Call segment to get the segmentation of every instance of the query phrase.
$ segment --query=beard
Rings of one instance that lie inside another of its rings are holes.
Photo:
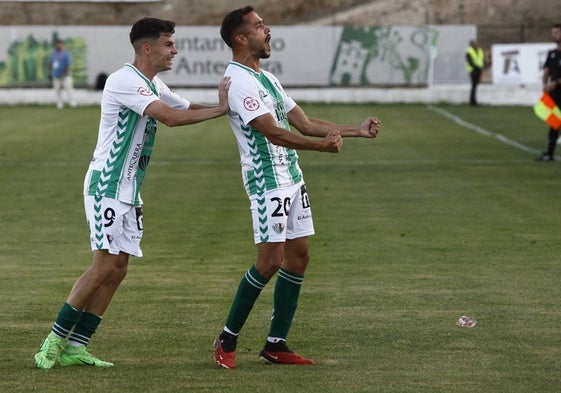
[[[259,54],[259,58],[262,59],[266,59],[270,57],[271,53],[271,48],[270,43],[271,37],[272,36],[268,35],[263,46],[260,49]]]
[[[264,46],[265,47],[261,47],[257,52],[257,54],[260,59],[266,59],[270,57],[271,53],[271,52],[270,48],[268,48]]]

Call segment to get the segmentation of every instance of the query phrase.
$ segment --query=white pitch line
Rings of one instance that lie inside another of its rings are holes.
[[[542,152],[540,150],[526,146],[515,141],[509,139],[503,135],[491,132],[485,129],[468,122],[457,116],[449,112],[439,108],[429,105],[428,109],[439,114],[444,117],[451,120],[461,126],[485,136],[494,138],[498,140],[503,143],[519,149],[526,152],[534,154],[539,154]]]

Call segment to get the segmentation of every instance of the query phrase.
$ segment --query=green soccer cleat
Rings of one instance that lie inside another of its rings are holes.
[[[75,347],[67,345],[64,349],[60,355],[59,360],[59,364],[62,366],[84,366],[107,367],[112,367],[114,363],[103,361],[95,357],[88,352],[85,346]]]
[[[35,363],[38,368],[45,369],[51,369],[55,364],[60,355],[63,348],[62,341],[63,343],[63,339],[57,336],[51,332],[43,342],[39,350],[34,357]]]

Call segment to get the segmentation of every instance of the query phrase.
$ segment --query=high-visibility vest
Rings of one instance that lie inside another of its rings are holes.
[[[466,50],[466,52],[472,60],[473,64],[479,68],[483,68],[484,66],[484,52],[482,48],[478,48],[476,49],[471,46]],[[468,62],[466,62],[466,65],[467,71],[471,73],[473,69],[472,65]]]
[[[535,113],[537,117],[546,122],[551,127],[555,130],[559,129],[561,126],[561,111],[552,98],[548,93],[544,93],[539,102],[535,104],[533,108]]]

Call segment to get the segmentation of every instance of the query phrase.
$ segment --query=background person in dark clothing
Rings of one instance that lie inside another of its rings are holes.
[[[471,40],[469,44],[470,44],[466,51],[466,64],[467,70],[470,75],[471,82],[470,105],[477,105],[476,93],[477,85],[481,82],[482,73],[485,63],[485,55],[483,49],[479,47],[477,40]]]
[[[553,41],[557,44],[556,48],[548,52],[546,60],[543,69],[543,74],[542,78],[543,84],[543,91],[549,93],[557,106],[561,108],[561,23],[552,25],[551,34]],[[537,158],[538,161],[553,161],[560,129],[549,128],[547,149],[542,155]]]

